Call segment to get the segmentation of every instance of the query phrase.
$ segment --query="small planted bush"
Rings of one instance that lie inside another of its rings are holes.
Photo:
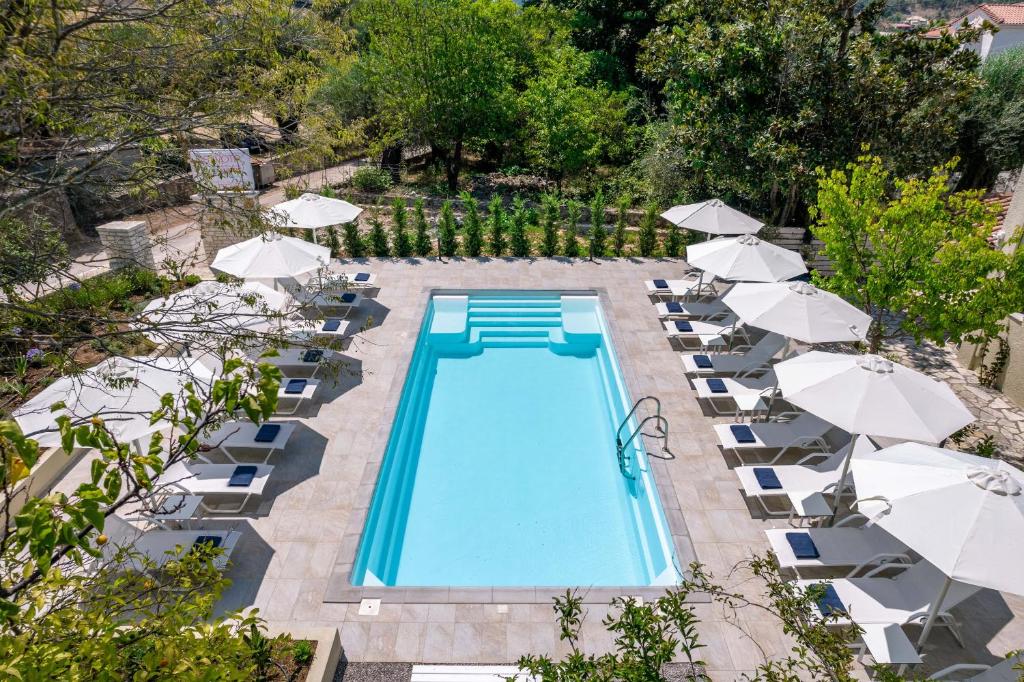
[[[479,214],[478,201],[467,192],[463,192],[461,196],[464,208],[463,230],[464,236],[463,244],[466,255],[475,258],[481,255],[483,248],[483,232]]]
[[[507,244],[505,233],[506,229],[502,198],[494,194],[488,206],[488,218],[490,234],[490,247],[492,254],[496,257],[500,257],[504,254]]]
[[[379,257],[390,257],[390,250],[388,240],[388,236],[378,215],[375,214],[371,219],[371,229],[369,235],[370,249],[374,256]]]
[[[657,222],[658,218],[657,205],[652,202],[647,205],[640,227],[639,233],[638,244],[639,252],[642,257],[651,257],[656,253],[658,244]]]
[[[383,192],[389,189],[392,185],[390,174],[385,170],[372,166],[362,166],[353,173],[351,180],[352,186],[361,191],[368,192]]]
[[[358,224],[355,220],[345,224],[343,230],[343,242],[345,251],[349,258],[361,258],[366,256],[366,246],[358,228]]]
[[[406,258],[412,255],[413,245],[409,238],[407,227],[407,217],[404,199],[396,198],[392,206],[392,249],[395,256],[402,258]]]
[[[671,222],[666,234],[664,247],[666,255],[670,257],[679,257],[686,243],[685,239],[677,225]]]
[[[433,248],[430,233],[429,224],[426,217],[424,203],[423,199],[417,199],[414,206],[414,229],[415,233],[414,244],[415,252],[417,256],[424,257],[430,256]]]
[[[613,233],[612,246],[613,254],[617,257],[623,256],[627,240],[628,216],[631,200],[627,194],[622,194],[617,201],[617,214],[615,228]]]
[[[599,190],[594,196],[590,206],[591,210],[591,225],[588,244],[589,256],[591,260],[605,256],[606,241],[607,233],[604,223],[605,215],[605,203],[603,195]]]
[[[440,251],[442,256],[449,257],[455,257],[457,249],[457,224],[452,206],[450,201],[446,201],[442,207],[438,227],[439,231]]]
[[[513,201],[513,209],[510,222],[511,223],[510,234],[510,244],[512,255],[516,257],[529,257],[531,248],[527,230],[527,226],[529,219],[529,213],[523,201],[520,197],[516,196]]]
[[[576,258],[580,256],[580,251],[577,237],[578,229],[578,225],[581,213],[581,204],[575,200],[570,200],[567,205],[567,225],[565,230],[563,248],[563,256],[570,258]]]
[[[555,195],[545,194],[542,198],[542,217],[543,235],[541,243],[541,254],[546,257],[553,257],[558,254],[559,238],[560,207]]]

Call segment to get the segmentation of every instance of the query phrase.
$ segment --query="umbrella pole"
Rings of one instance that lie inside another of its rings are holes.
[[[849,451],[844,459],[842,472],[838,482],[834,497],[832,509],[833,514],[829,521],[829,525],[833,524],[839,507],[841,495],[844,489],[850,465],[859,435],[853,433],[849,445]]]
[[[947,576],[938,596],[929,613],[917,644],[917,649],[920,654],[941,610],[942,605],[946,598],[953,582],[952,578]]]

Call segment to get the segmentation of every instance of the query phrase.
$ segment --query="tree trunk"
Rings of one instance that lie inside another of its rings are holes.
[[[454,148],[451,154],[446,157],[445,161],[445,165],[448,187],[449,191],[454,194],[458,189],[458,179],[461,168],[462,146],[462,141],[458,140],[455,144]]]
[[[400,172],[402,160],[403,146],[400,144],[385,147],[381,152],[380,163],[381,168],[389,172],[393,183],[397,184],[401,182]]]
[[[869,353],[877,354],[881,348],[882,342],[884,338],[885,330],[880,313],[873,317],[869,330],[868,335],[869,348],[868,349]]]

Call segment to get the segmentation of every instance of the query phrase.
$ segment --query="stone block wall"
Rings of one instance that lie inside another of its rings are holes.
[[[109,256],[111,270],[119,270],[128,267],[133,267],[156,270],[151,241],[146,223],[142,221],[115,221],[98,226],[97,230],[100,240]]]
[[[244,192],[225,192],[207,195],[196,195],[191,198],[201,206],[199,221],[206,263],[212,262],[220,249],[244,241],[260,233],[265,228],[259,217],[260,212],[259,191],[246,191]]]

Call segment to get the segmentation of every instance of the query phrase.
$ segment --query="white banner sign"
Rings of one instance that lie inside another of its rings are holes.
[[[190,163],[194,179],[201,188],[219,191],[234,191],[255,190],[255,184],[249,151],[245,149],[192,149],[189,153]]]

